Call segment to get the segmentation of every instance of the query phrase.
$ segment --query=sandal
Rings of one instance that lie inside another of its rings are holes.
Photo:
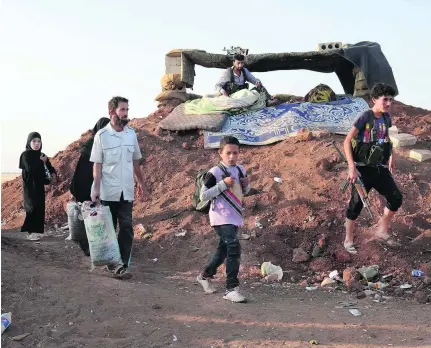
[[[397,248],[401,247],[401,244],[396,241],[392,236],[388,236],[387,238],[377,237],[376,238],[377,241],[389,247],[393,248]]]
[[[343,244],[344,247],[347,252],[351,254],[357,254],[358,252],[354,245],[352,244],[348,244],[350,245]]]
[[[118,279],[128,279],[132,278],[132,274],[129,272],[128,271],[126,267],[122,265],[120,265],[112,272],[114,273],[114,277]]]

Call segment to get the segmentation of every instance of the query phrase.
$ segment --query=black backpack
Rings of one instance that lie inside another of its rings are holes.
[[[203,185],[204,187],[205,177],[209,170],[203,170],[199,171],[195,179],[195,188],[192,199],[192,205],[195,210],[204,213],[208,213],[211,205],[211,200],[203,200],[205,201],[200,200],[200,192]],[[226,177],[230,175],[229,174],[224,166],[220,162],[217,166],[223,171]],[[242,179],[244,175],[241,169],[237,167],[239,171],[239,178]]]

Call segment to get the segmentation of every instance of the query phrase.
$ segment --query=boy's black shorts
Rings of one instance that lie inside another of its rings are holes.
[[[400,207],[402,203],[402,194],[398,188],[388,168],[382,167],[356,167],[361,175],[360,177],[364,184],[365,188],[368,193],[373,188],[386,199],[386,207],[395,213]],[[346,213],[346,217],[351,220],[356,220],[360,214],[363,207],[363,204],[358,193],[355,189],[352,189],[351,198]]]

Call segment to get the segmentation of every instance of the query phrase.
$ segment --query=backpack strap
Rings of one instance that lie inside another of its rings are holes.
[[[218,169],[219,167],[227,177],[230,176],[230,175],[224,165],[220,162],[217,165]],[[244,174],[240,168],[239,166],[235,165],[239,173],[239,179],[240,179],[244,178]]]

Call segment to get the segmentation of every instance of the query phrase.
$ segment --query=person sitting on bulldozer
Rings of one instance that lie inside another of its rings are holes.
[[[266,95],[267,101],[267,105],[269,106],[276,102],[277,102],[266,90],[263,86],[260,80],[256,78],[251,74],[249,70],[244,67],[244,63],[245,57],[241,54],[235,54],[233,61],[233,66],[226,69],[220,79],[216,85],[216,91],[218,95],[229,96],[243,89],[248,89],[250,85],[246,82],[252,83],[257,91],[261,92],[263,91]]]
[[[228,68],[224,71],[222,76],[216,85],[216,91],[222,95],[228,96],[240,90],[244,89],[248,89],[248,85],[247,81],[253,84],[258,88],[262,86],[261,81],[256,78],[251,74],[249,70],[244,67],[244,63],[245,57],[241,54],[235,54],[233,62],[233,66]]]

